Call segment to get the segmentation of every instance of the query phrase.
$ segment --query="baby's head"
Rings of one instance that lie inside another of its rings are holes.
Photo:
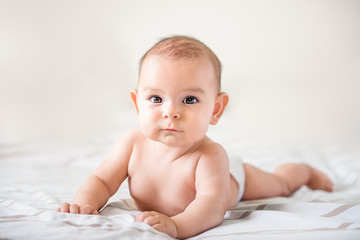
[[[200,41],[191,37],[183,36],[174,36],[172,37],[164,38],[158,42],[144,54],[140,61],[139,72],[139,77],[141,74],[142,66],[144,62],[148,57],[153,56],[159,56],[168,58],[172,60],[177,60],[200,61],[207,61],[211,64],[214,75],[217,82],[217,86],[218,92],[220,92],[221,84],[221,62],[211,49],[204,44]]]
[[[220,62],[214,53],[200,41],[187,37],[170,37],[162,40],[156,44],[145,54],[141,60],[140,65],[138,88],[131,91],[131,96],[137,111],[140,124],[140,128],[146,137],[169,146],[186,146],[203,139],[209,126],[217,123],[221,116],[228,102],[228,96],[224,93],[220,93],[220,86],[221,66]]]

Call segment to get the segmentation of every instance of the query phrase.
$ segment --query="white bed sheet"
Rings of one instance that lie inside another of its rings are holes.
[[[134,218],[137,212],[129,194],[126,182],[122,185],[99,216],[65,214],[54,211],[62,202],[71,200],[83,180],[108,154],[112,146],[110,142],[82,148],[62,148],[47,150],[28,145],[0,145],[0,239],[172,239],[165,234],[161,233],[142,223],[135,222]],[[360,239],[360,151],[352,149],[331,149],[303,147],[263,147],[246,145],[229,136],[221,139],[231,155],[270,171],[282,162],[305,162],[317,167],[328,174],[335,183],[335,192],[312,191],[304,186],[289,198],[273,198],[255,201],[240,202],[235,208],[227,212],[224,222],[219,226],[192,238],[193,239],[354,239]]]

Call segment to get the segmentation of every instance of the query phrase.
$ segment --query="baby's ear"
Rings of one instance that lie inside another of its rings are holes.
[[[225,93],[223,92],[219,94],[218,95],[215,104],[212,116],[210,122],[211,126],[212,125],[218,124],[217,123],[222,115],[227,105],[229,100],[229,96]]]
[[[138,91],[136,89],[132,89],[130,93],[131,97],[132,100],[137,111],[138,113],[139,111],[137,103],[137,99]]]

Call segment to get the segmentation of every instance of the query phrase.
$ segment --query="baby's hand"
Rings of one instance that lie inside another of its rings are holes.
[[[59,212],[63,212],[77,214],[99,214],[99,212],[93,206],[89,205],[88,204],[79,206],[78,204],[74,204],[64,203],[64,204],[56,210]]]
[[[143,212],[139,213],[136,217],[136,221],[141,222],[147,223],[155,229],[159,231],[163,232],[174,238],[178,237],[177,236],[177,228],[175,223],[171,218],[166,215],[153,211],[149,212]]]

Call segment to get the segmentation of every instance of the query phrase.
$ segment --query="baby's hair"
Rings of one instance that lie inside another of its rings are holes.
[[[222,69],[220,61],[213,51],[203,43],[195,38],[186,36],[177,35],[171,37],[163,38],[147,51],[144,55],[140,60],[139,65],[139,75],[140,77],[141,68],[144,61],[147,57],[152,55],[163,56],[175,59],[193,60],[196,59],[204,59],[209,60],[213,67],[215,76],[218,81],[220,92],[221,78],[221,71]]]

